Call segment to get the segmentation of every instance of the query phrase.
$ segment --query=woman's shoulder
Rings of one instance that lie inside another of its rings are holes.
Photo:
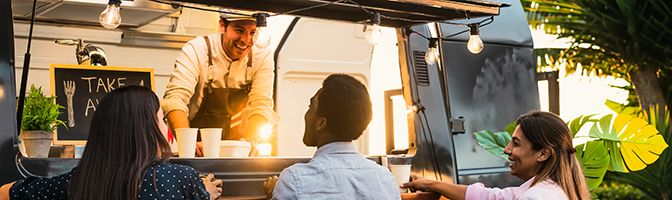
[[[178,164],[174,164],[166,162],[161,162],[163,163],[158,163],[155,167],[157,171],[157,174],[167,174],[188,175],[193,175],[198,176],[198,171],[193,168],[189,166]]]
[[[67,186],[71,178],[72,172],[69,172],[64,174],[56,176],[50,177],[30,177],[17,181],[10,189],[10,199],[34,199],[38,198],[53,199],[67,199]]]
[[[522,194],[518,199],[525,200],[543,199],[546,200],[568,200],[567,196],[563,189],[555,182],[551,180],[547,180],[537,183],[531,187]]]

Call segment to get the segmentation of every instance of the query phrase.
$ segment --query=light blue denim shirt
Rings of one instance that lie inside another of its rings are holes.
[[[328,199],[351,200],[359,199],[392,200],[396,200],[400,199],[400,193],[394,177],[389,170],[383,167],[359,154],[351,142],[334,142],[325,145],[317,149],[314,156],[309,163],[299,163],[285,169],[281,173],[273,192],[273,199],[285,200],[286,199],[296,199],[317,200]]]

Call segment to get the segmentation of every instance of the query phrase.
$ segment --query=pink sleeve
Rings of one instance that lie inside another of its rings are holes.
[[[477,183],[468,185],[465,198],[467,200],[513,200],[516,196],[515,192],[518,187],[508,187],[503,189],[497,188],[490,188],[484,187],[483,183]]]

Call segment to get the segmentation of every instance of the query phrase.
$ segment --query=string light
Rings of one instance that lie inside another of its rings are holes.
[[[436,38],[429,38],[429,47],[424,57],[425,60],[428,65],[435,65],[437,62],[439,58],[438,43],[438,39]]]
[[[121,23],[121,19],[120,10],[121,0],[110,0],[106,8],[99,16],[99,21],[102,26],[109,29],[114,29],[118,27]]]
[[[480,53],[483,49],[484,45],[479,35],[479,24],[474,23],[476,24],[470,24],[468,25],[470,29],[470,36],[467,44],[467,48],[471,53],[476,54]]]
[[[382,39],[382,30],[380,29],[381,17],[379,13],[378,12],[374,12],[370,20],[370,25],[365,26],[365,38],[369,43],[373,45],[377,45]]]
[[[254,37],[254,41],[255,45],[259,48],[264,48],[268,46],[271,42],[271,37],[267,27],[267,19],[270,15],[267,13],[255,13],[257,14],[253,14],[253,16],[256,20],[256,24],[257,28]]]

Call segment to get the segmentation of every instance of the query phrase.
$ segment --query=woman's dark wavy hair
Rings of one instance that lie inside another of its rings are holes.
[[[68,187],[68,198],[74,200],[88,200],[92,199],[113,200],[124,200],[137,199],[145,170],[149,165],[167,160],[170,155],[170,148],[158,126],[157,112],[160,108],[157,96],[148,88],[140,86],[129,86],[117,89],[106,95],[100,102],[92,118],[87,144],[82,157],[77,167],[74,171]]]
[[[332,74],[323,81],[321,91],[318,95],[318,102],[317,115],[327,118],[327,128],[338,140],[345,141],[351,141],[360,137],[372,119],[372,104],[366,86],[352,76],[345,74]]]
[[[550,179],[557,183],[565,192],[570,200],[578,200],[589,199],[590,197],[581,167],[575,153],[575,150],[572,144],[572,138],[571,133],[566,123],[557,115],[549,112],[537,111],[533,111],[521,116],[517,120],[517,124],[524,135],[532,144],[532,148],[537,151],[547,148],[551,154],[547,160],[541,163],[541,167],[537,169],[535,179],[531,185],[534,185],[547,179]]]

